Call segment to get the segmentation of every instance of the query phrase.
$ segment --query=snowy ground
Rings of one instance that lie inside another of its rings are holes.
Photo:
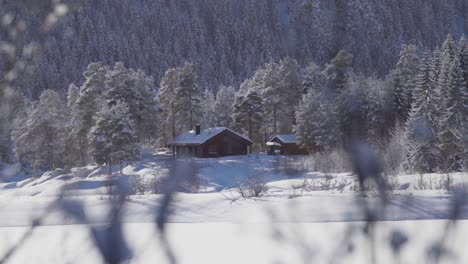
[[[324,174],[297,168],[294,164],[300,161],[301,157],[289,158],[254,155],[249,156],[214,159],[194,159],[191,164],[197,172],[200,185],[199,193],[179,192],[175,195],[167,232],[170,242],[179,263],[335,263],[394,263],[400,260],[404,263],[414,263],[415,258],[426,259],[429,253],[442,252],[449,263],[466,263],[468,255],[464,250],[467,241],[468,221],[460,219],[453,229],[447,228],[456,195],[445,190],[446,175],[423,175],[423,182],[419,175],[407,175],[399,176],[393,180],[394,191],[389,193],[388,200],[376,226],[376,237],[371,244],[362,231],[366,224],[363,203],[372,208],[380,208],[382,197],[371,191],[363,195],[355,191],[355,177],[349,173],[331,174],[332,178],[327,178]],[[41,224],[10,259],[11,263],[31,263],[31,258],[36,263],[94,263],[100,259],[97,249],[93,246],[88,226],[58,210],[50,210],[50,205],[66,190],[66,200],[72,204],[76,202],[83,207],[82,215],[91,226],[99,226],[107,222],[110,202],[109,190],[112,180],[106,175],[107,169],[94,166],[74,169],[71,173],[50,172],[37,179],[31,179],[19,174],[4,175],[0,190],[0,258],[17,243],[23,234],[28,231],[33,220],[41,217]],[[154,222],[163,195],[146,193],[129,196],[123,208],[124,233],[133,254],[132,263],[158,262],[163,263],[168,262],[158,242]],[[169,156],[146,154],[141,162],[123,168],[124,177],[139,175],[142,179],[166,176],[172,162]],[[252,174],[259,175],[268,181],[268,191],[260,198],[240,199],[236,186]],[[450,190],[460,193],[468,182],[468,174],[459,173],[450,175]],[[392,254],[392,239],[404,236],[409,239],[399,256]],[[442,239],[445,229],[448,235],[441,250],[433,244]],[[460,208],[459,218],[468,219],[468,205]],[[308,180],[308,190],[301,189],[305,176]],[[376,259],[372,259],[370,252],[376,252]],[[321,190],[326,185],[328,190]]]

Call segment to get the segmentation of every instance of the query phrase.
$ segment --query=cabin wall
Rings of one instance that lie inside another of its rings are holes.
[[[240,140],[238,136],[223,132],[219,135],[211,139],[201,146],[202,148],[202,153],[201,157],[216,157],[236,155],[244,155],[248,154],[248,146],[241,138]]]
[[[296,143],[284,143],[280,140],[278,138],[274,138],[270,141],[273,142],[281,144],[281,148],[279,148],[281,152],[281,155],[307,155],[309,154],[307,150],[304,149],[299,147]],[[272,151],[268,151],[272,154],[274,153]]]
[[[201,158],[218,157],[236,155],[248,155],[248,150],[249,144],[242,138],[228,131],[225,131],[214,137],[203,144],[198,146],[179,146],[175,147],[177,157],[178,156],[192,156]]]

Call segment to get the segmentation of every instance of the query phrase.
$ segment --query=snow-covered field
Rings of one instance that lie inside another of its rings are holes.
[[[425,262],[429,255],[440,253],[444,256],[443,263],[466,263],[468,255],[464,250],[467,243],[468,221],[460,220],[454,225],[449,225],[455,201],[460,201],[460,195],[468,181],[468,174],[461,173],[451,174],[449,182],[446,175],[402,175],[392,179],[394,190],[388,193],[387,201],[382,205],[382,196],[373,191],[362,194],[355,190],[356,178],[350,173],[323,174],[296,167],[302,158],[298,157],[289,158],[259,155],[213,159],[193,159],[191,165],[197,176],[198,192],[188,192],[186,188],[175,194],[166,235],[179,263],[374,263],[418,263]],[[90,235],[89,226],[101,226],[107,222],[111,203],[110,186],[113,181],[106,174],[108,169],[95,166],[73,169],[70,174],[59,171],[46,173],[38,179],[31,179],[13,172],[0,186],[0,258],[20,240],[35,219],[41,219],[40,224],[9,259],[10,263],[98,263],[101,259]],[[154,222],[163,195],[148,192],[128,196],[122,214],[124,234],[132,253],[131,263],[169,262],[159,242]],[[122,177],[139,177],[144,180],[167,176],[172,161],[169,156],[145,154],[142,161],[124,168]],[[242,199],[237,191],[238,184],[244,182],[249,175],[259,175],[268,182],[268,191],[259,198]],[[374,228],[375,236],[372,241],[363,231],[366,225],[363,205],[381,210]],[[67,205],[80,205],[80,220],[50,206],[65,192]],[[457,218],[468,219],[468,206],[461,206]],[[404,238],[408,239],[398,256],[392,250]],[[437,246],[437,241],[443,241],[442,247]],[[301,188],[307,178],[307,188]],[[444,186],[450,184],[449,193]],[[119,168],[113,168],[117,176]],[[376,253],[373,260],[371,252]]]

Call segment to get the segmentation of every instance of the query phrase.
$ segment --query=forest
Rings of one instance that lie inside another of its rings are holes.
[[[231,86],[221,86],[217,93],[198,87],[195,66],[190,63],[166,71],[157,90],[154,79],[140,70],[125,67],[121,62],[111,65],[91,63],[83,74],[85,81],[78,86],[71,84],[64,102],[54,90],[44,90],[36,102],[23,97],[18,102],[11,135],[15,157],[27,167],[52,169],[83,166],[93,161],[99,164],[121,164],[139,159],[139,147],[146,145],[164,147],[167,141],[199,124],[203,127],[232,127],[253,139],[255,143],[254,151],[264,151],[264,142],[277,133],[296,133],[300,144],[312,153],[348,150],[359,142],[367,142],[388,159],[387,169],[396,172],[447,172],[460,171],[467,167],[468,133],[468,43],[464,38],[457,40],[449,34],[441,47],[434,50],[422,50],[414,45],[403,45],[396,65],[383,79],[362,76],[354,71],[352,54],[342,49],[329,63],[320,66],[312,63],[303,69],[295,59],[287,57],[277,62],[267,63],[261,67],[237,89]]]
[[[199,124],[203,127],[224,126],[234,128],[254,139],[256,152],[264,150],[263,142],[276,133],[297,133],[301,145],[313,152],[347,150],[357,141],[370,142],[381,154],[392,160],[389,169],[426,172],[462,169],[466,164],[466,117],[467,71],[465,1],[408,1],[398,4],[393,1],[330,1],[319,0],[297,1],[143,1],[91,1],[87,4],[67,3],[69,9],[66,16],[55,10],[60,21],[42,37],[30,29],[4,47],[15,47],[17,57],[25,56],[29,44],[42,43],[41,53],[21,64],[24,70],[10,82],[14,91],[3,95],[4,103],[11,111],[2,110],[2,120],[0,155],[2,163],[20,162],[27,167],[39,167],[46,169],[84,165],[92,161],[104,164],[138,159],[140,146],[150,144],[161,147],[171,138]],[[44,12],[32,15],[14,5],[5,4],[2,12],[18,11],[23,22],[32,27],[44,17]],[[4,48],[0,56],[0,65],[7,70],[11,49]],[[2,35],[7,42],[12,33],[3,29]],[[2,79],[9,82],[8,73]]]

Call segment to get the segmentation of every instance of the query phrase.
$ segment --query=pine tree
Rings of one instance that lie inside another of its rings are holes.
[[[367,94],[370,89],[366,79],[362,77],[356,77],[355,80],[350,81],[347,87],[346,86],[340,95],[339,100],[341,116],[340,124],[342,128],[344,139],[345,144],[363,140],[367,138],[367,113],[368,107]]]
[[[467,113],[468,99],[468,92],[465,85],[462,61],[462,56],[457,50],[452,60],[444,58],[445,64],[449,63],[449,67],[444,79],[442,82],[444,91],[443,93],[444,97],[443,103],[444,109],[441,120],[441,130],[439,135],[440,145],[444,159],[444,171],[458,171],[462,169],[465,158],[464,138],[465,127],[468,121]]]
[[[26,107],[25,114],[18,118],[15,123],[15,128],[12,134],[15,144],[15,151],[19,160],[23,160],[33,166],[34,173],[37,177],[37,172],[40,166],[45,166],[49,171],[62,165],[63,161],[62,159],[66,121],[65,108],[63,103],[57,93],[51,90],[47,90],[42,93],[38,102]]]
[[[216,95],[216,100],[213,107],[215,115],[214,120],[214,125],[220,127],[230,127],[232,123],[232,114],[234,110],[234,103],[236,95],[236,92],[233,86],[226,86],[222,85]]]
[[[439,88],[442,94],[441,95],[445,98],[448,96],[447,91],[447,87],[451,84],[449,84],[451,76],[450,76],[452,68],[452,64],[455,59],[456,53],[457,53],[457,49],[455,41],[452,35],[448,33],[447,37],[442,46],[440,57],[440,67],[438,83]]]
[[[166,71],[166,72],[160,83],[160,88],[158,94],[158,99],[162,106],[164,114],[166,118],[164,125],[162,140],[166,142],[171,136],[175,137],[179,131],[177,131],[176,124],[176,105],[175,107],[176,97],[175,90],[178,84],[178,73],[177,69],[170,69]]]
[[[412,170],[418,172],[433,172],[438,170],[441,162],[441,153],[438,144],[437,132],[438,124],[438,109],[437,105],[440,99],[437,90],[437,84],[433,77],[433,62],[430,53],[426,51],[420,66],[419,72],[416,79],[416,85],[413,92],[414,99],[412,109],[407,125],[407,131],[409,142],[408,151],[409,149],[409,164]]]
[[[395,69],[390,76],[393,80],[394,88],[393,94],[394,108],[396,112],[396,120],[398,124],[402,124],[407,121],[411,108],[413,95],[412,96],[415,85],[415,79],[418,73],[419,64],[418,49],[415,45],[409,45],[403,44],[400,53],[400,57]]]
[[[131,77],[136,90],[138,100],[136,105],[135,114],[135,122],[137,129],[137,134],[140,141],[157,139],[156,138],[161,129],[160,118],[161,108],[157,96],[157,92],[154,86],[154,80],[151,76],[147,76],[142,70],[131,71]]]
[[[237,94],[234,105],[233,117],[232,115],[233,122],[232,126],[240,131],[244,134],[246,134],[255,142],[263,142],[264,140],[261,135],[261,131],[263,123],[263,106],[262,101],[259,95],[255,92],[251,92],[244,96]]]
[[[175,101],[176,117],[183,129],[188,130],[193,129],[195,124],[198,123],[201,118],[201,114],[200,97],[198,93],[197,88],[195,84],[195,78],[196,78],[193,67],[193,64],[187,63],[181,68],[179,68],[178,77],[178,82],[176,88],[174,89],[175,97]]]
[[[297,108],[296,115],[296,125],[294,129],[298,140],[299,144],[306,149],[311,153],[319,149],[317,139],[315,138],[318,129],[315,125],[318,119],[320,114],[318,111],[320,108],[320,101],[319,92],[311,88],[308,93],[304,96]]]
[[[367,79],[368,89],[366,93],[366,97],[367,107],[366,111],[367,137],[368,141],[380,146],[384,146],[384,143],[391,138],[391,131],[393,127],[392,110],[392,95],[389,89],[387,89],[385,82],[377,79]]]
[[[318,93],[323,89],[324,83],[324,77],[319,66],[314,63],[310,63],[304,70],[303,74],[302,89],[302,93],[305,94],[312,92]]]
[[[78,123],[78,127],[77,131],[79,139],[82,164],[80,165],[84,166],[87,160],[84,154],[88,153],[89,144],[87,140],[87,136],[91,128],[95,123],[95,114],[99,111],[104,95],[106,88],[106,75],[109,71],[109,67],[100,62],[89,64],[86,70],[83,74],[85,78],[85,82],[80,88],[80,93],[77,101],[78,111],[78,115],[76,119]]]
[[[136,134],[136,128],[134,123],[130,116],[129,107],[123,101],[115,101],[111,104],[108,102],[102,106],[101,110],[96,114],[96,123],[91,129],[88,136],[88,139],[91,144],[91,153],[96,163],[101,164],[107,164],[109,167],[109,175],[112,171],[111,164],[120,164],[120,170],[122,170],[122,163],[135,160],[139,154],[137,142],[138,142],[138,138]]]
[[[348,84],[350,80],[352,72],[353,60],[353,55],[345,50],[340,50],[335,57],[326,66],[324,73],[326,78],[327,86],[330,89],[335,93],[338,94],[343,91]]]
[[[215,109],[215,107],[216,101],[215,96],[210,90],[206,89],[205,90],[201,100],[201,104],[202,108],[203,116],[201,123],[201,126],[207,128],[216,126],[215,125],[215,120],[218,114]]]
[[[171,137],[175,137],[180,132],[192,129],[195,124],[200,122],[202,118],[201,97],[195,84],[196,77],[193,68],[193,64],[187,63],[182,67],[168,70],[161,81],[158,97],[164,111],[166,111],[165,131],[163,137],[168,138],[167,134],[172,133]]]
[[[24,166],[31,165],[34,163],[34,153],[31,142],[34,140],[34,135],[28,131],[31,127],[28,127],[28,121],[30,114],[31,114],[35,104],[27,99],[28,98],[23,97],[19,106],[16,112],[12,127],[11,138],[14,143],[14,152],[18,161]]]
[[[157,123],[159,108],[156,99],[156,93],[153,84],[153,79],[140,70],[136,71],[127,68],[119,61],[107,75],[106,86],[107,88],[105,97],[111,106],[118,101],[124,102],[129,108],[130,117],[135,124],[136,125],[137,135],[140,139],[145,138],[145,139],[150,138],[157,132]]]
[[[465,93],[468,93],[468,40],[467,40],[464,35],[460,41],[459,47],[460,51],[461,66],[463,70],[463,82],[465,87],[464,89]],[[465,169],[468,169],[468,120],[465,120],[463,131],[464,138],[463,139],[463,148],[465,149],[464,156],[464,164],[463,164]],[[465,109],[464,116],[468,118],[468,102],[465,101]]]
[[[67,102],[66,113],[67,121],[65,127],[64,150],[63,159],[66,167],[72,167],[84,163],[84,159],[85,153],[80,152],[82,151],[80,139],[78,131],[79,131],[80,120],[79,119],[78,106],[77,102],[79,98],[79,89],[76,85],[72,84],[69,87],[67,95]]]

